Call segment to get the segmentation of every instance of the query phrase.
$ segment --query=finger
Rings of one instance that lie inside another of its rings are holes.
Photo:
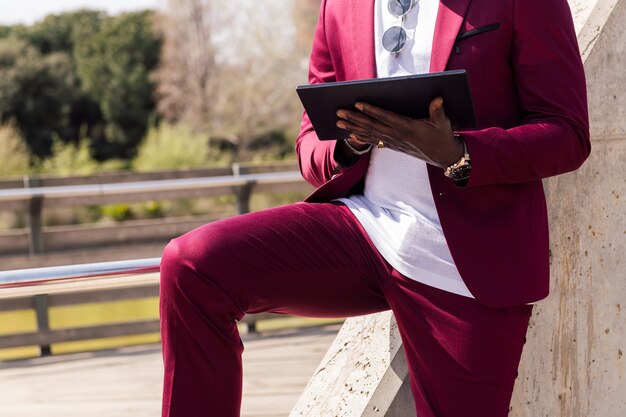
[[[349,126],[351,127],[346,130],[354,131],[359,133],[376,132],[387,135],[392,135],[394,131],[394,128],[364,114],[345,110],[341,110],[336,113],[341,119],[337,124],[337,126],[343,129],[347,128],[340,125]]]
[[[404,141],[399,141],[391,137],[388,137],[374,132],[366,138],[359,137],[358,135],[352,134],[359,139],[375,145],[382,141],[385,149],[401,152],[424,161],[428,163],[432,163],[431,159],[426,156],[421,150]]]
[[[356,147],[352,144],[355,142],[358,144],[363,145],[375,145],[379,142],[378,141],[371,137],[362,137],[355,133],[351,133],[348,142],[354,147]]]
[[[359,102],[355,104],[355,107],[363,113],[379,121],[388,126],[397,126],[401,123],[406,122],[406,118],[398,114],[376,106],[366,103]]]
[[[370,145],[370,143],[359,138],[356,134],[353,133],[352,132],[347,140],[350,144],[351,146],[356,147]]]
[[[367,138],[368,143],[377,144],[380,142],[384,142],[384,147],[388,149],[397,150],[403,152],[406,148],[406,144],[392,137],[387,136],[376,132],[372,132]]]
[[[339,120],[336,124],[340,129],[344,129],[353,134],[357,134],[359,138],[366,140],[367,143],[371,143],[373,141],[371,139],[367,139],[372,135],[373,131],[367,128],[350,122],[345,120]]]
[[[429,106],[429,111],[430,119],[433,123],[438,124],[443,124],[447,122],[447,115],[445,114],[445,110],[443,106],[443,97],[437,97],[432,100]]]
[[[337,112],[337,116],[345,120],[358,124],[364,125],[364,126],[368,124],[372,125],[376,123],[381,123],[375,119],[364,114],[360,112],[357,112],[343,109]]]
[[[379,147],[381,141],[382,142],[384,143],[384,148],[390,149],[394,149],[389,141],[387,141],[383,140],[381,136],[375,134],[370,136],[366,138],[361,137],[356,134],[351,134],[359,140],[363,141],[364,143],[368,145],[372,145],[375,147]]]

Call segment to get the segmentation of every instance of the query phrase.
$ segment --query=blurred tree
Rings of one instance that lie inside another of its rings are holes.
[[[80,10],[80,11],[47,16],[44,20],[31,26],[0,27],[0,116],[0,120],[15,120],[34,154],[40,157],[50,155],[52,133],[56,133],[60,141],[77,143],[81,129],[85,129],[93,156],[100,160],[115,158],[129,158],[134,155],[136,146],[146,132],[149,119],[154,117],[154,97],[155,84],[151,74],[158,64],[160,53],[160,40],[153,29],[153,13],[148,11],[131,13],[110,17],[100,11]]]
[[[33,47],[22,40],[11,37],[0,39],[0,118],[2,122],[15,121],[23,133],[30,150],[33,154],[40,157],[49,155],[52,137],[55,132],[64,137],[70,137],[76,133],[70,122],[71,104],[78,94],[78,86],[70,58],[67,54],[59,52],[43,56]]]
[[[76,39],[87,34],[91,34],[99,31],[103,21],[108,18],[104,12],[84,9],[76,11],[63,13],[55,15],[53,14],[47,16],[42,20],[30,26],[21,25],[5,26],[0,25],[0,38],[4,38],[12,36],[26,41],[30,45],[35,47],[41,54],[46,54],[54,52],[65,52],[69,54],[73,52]]]
[[[19,36],[38,49],[41,54],[48,54],[58,52],[67,53],[71,58],[73,72],[76,73],[76,57],[79,53],[76,46],[81,39],[91,39],[100,29],[107,17],[104,12],[91,10],[80,10],[78,11],[46,16],[43,20],[24,30],[19,31]],[[70,102],[70,122],[72,129],[70,136],[62,135],[59,140],[76,144],[79,140],[79,130],[84,131],[82,140],[86,140],[94,153],[92,138],[97,142],[103,140],[104,132],[104,122],[99,103],[88,95],[82,87]],[[80,88],[82,84],[80,78],[76,75]]]
[[[0,38],[5,38],[11,35],[12,31],[13,31],[13,27],[11,26],[4,25],[0,25]]]
[[[218,149],[209,147],[206,135],[195,133],[187,126],[183,124],[171,125],[167,122],[163,122],[157,127],[151,127],[138,148],[138,154],[133,160],[133,169],[139,171],[192,168],[206,166],[211,160],[214,164],[220,162],[225,164],[229,162],[227,153],[221,153]]]
[[[29,153],[22,138],[19,130],[11,123],[4,125],[0,125],[0,177],[7,176],[14,176],[27,174],[29,167]]]
[[[79,29],[75,41],[74,55],[82,89],[88,97],[98,103],[103,119],[103,134],[93,138],[96,159],[123,158],[127,159],[134,156],[137,145],[146,133],[148,123],[155,108],[154,98],[155,84],[151,74],[159,62],[161,41],[152,28],[153,13],[149,11],[128,13],[103,20],[99,30],[91,32],[88,28]]]
[[[216,86],[214,74],[216,66],[215,59],[216,52],[213,42],[213,26],[218,24],[217,17],[219,13],[213,13],[213,6],[220,6],[215,0],[166,0],[166,11],[157,18],[157,29],[164,40],[161,65],[157,73],[158,85],[157,94],[159,99],[158,110],[169,122],[185,120],[190,122],[195,128],[206,128],[210,113],[209,99]]]
[[[290,129],[297,125],[301,109],[294,90],[296,85],[306,79],[302,66],[302,57],[307,54],[299,50],[293,18],[293,3],[276,0],[261,0],[251,3],[241,1],[225,3],[214,0],[170,0],[158,23],[165,42],[159,74],[159,110],[169,121],[184,121],[216,138],[229,141],[234,147],[236,159],[249,159],[254,139],[272,131]]]
[[[38,161],[35,167],[35,171],[40,174],[50,174],[58,176],[83,175],[88,175],[92,174],[98,170],[99,164],[91,158],[90,151],[87,142],[81,141],[74,143],[65,143],[55,134],[53,134],[52,153],[51,157],[44,160]]]
[[[301,51],[305,51],[307,55],[309,54],[311,47],[315,26],[317,22],[319,14],[321,0],[296,0],[294,4],[294,20],[296,25],[298,48]]]

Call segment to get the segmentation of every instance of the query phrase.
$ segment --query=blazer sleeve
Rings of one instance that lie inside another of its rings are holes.
[[[536,180],[574,170],[582,164],[590,152],[589,128],[585,78],[583,65],[579,51],[572,17],[567,0],[515,0],[514,29],[511,62],[517,87],[522,119],[522,125],[509,129],[491,128],[463,133],[472,162],[472,172],[467,187],[495,184],[517,183]]]
[[[306,111],[303,115],[299,134],[296,141],[296,149],[300,170],[303,176],[308,182],[317,187],[330,180],[339,164],[333,158],[336,141],[320,141],[315,132]],[[332,82],[337,80],[330,52],[328,46],[325,28],[325,20],[326,0],[322,0],[320,14],[315,33],[309,64],[309,75],[308,80],[310,84]]]

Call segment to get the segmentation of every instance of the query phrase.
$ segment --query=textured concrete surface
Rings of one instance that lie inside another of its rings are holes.
[[[545,180],[550,217],[552,266],[552,294],[535,308],[511,406],[510,417],[626,417],[626,228],[626,0],[570,0],[587,75],[593,152],[580,171]],[[412,415],[409,410],[411,397],[407,384],[400,386],[400,378],[407,379],[403,350],[389,340],[399,340],[388,312],[380,315],[348,320],[290,416],[375,416],[396,417]],[[395,374],[395,378],[385,378],[389,371]]]
[[[514,417],[624,417],[626,413],[626,259],[626,98],[626,0],[599,1],[598,7],[589,14],[593,20],[580,28],[579,39],[587,73],[592,143],[592,155],[579,171],[545,181],[550,215],[552,262],[552,295],[537,306],[532,320],[510,415]]]
[[[412,401],[401,401],[406,397],[398,395],[408,374],[404,352],[395,320],[390,312],[354,318],[347,320],[291,413],[290,417],[308,416],[323,417],[341,417],[408,415],[415,412]],[[392,409],[400,414],[390,414]],[[402,400],[393,402],[395,398]]]

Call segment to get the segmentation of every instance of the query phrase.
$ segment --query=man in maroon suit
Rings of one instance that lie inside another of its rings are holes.
[[[457,69],[467,69],[478,127],[470,131],[453,132],[441,98],[432,100],[429,120],[412,120],[363,103],[338,112],[338,125],[352,133],[347,141],[319,141],[305,113],[296,144],[303,177],[319,188],[306,202],[245,215],[203,226],[171,242],[162,259],[161,313],[165,372],[163,416],[238,416],[241,398],[241,343],[235,323],[246,314],[266,311],[316,317],[345,317],[393,309],[404,343],[418,417],[481,416],[506,416],[533,303],[548,295],[549,275],[547,214],[541,179],[579,168],[590,152],[584,75],[567,0],[323,0],[310,61],[310,83],[318,83]]]

